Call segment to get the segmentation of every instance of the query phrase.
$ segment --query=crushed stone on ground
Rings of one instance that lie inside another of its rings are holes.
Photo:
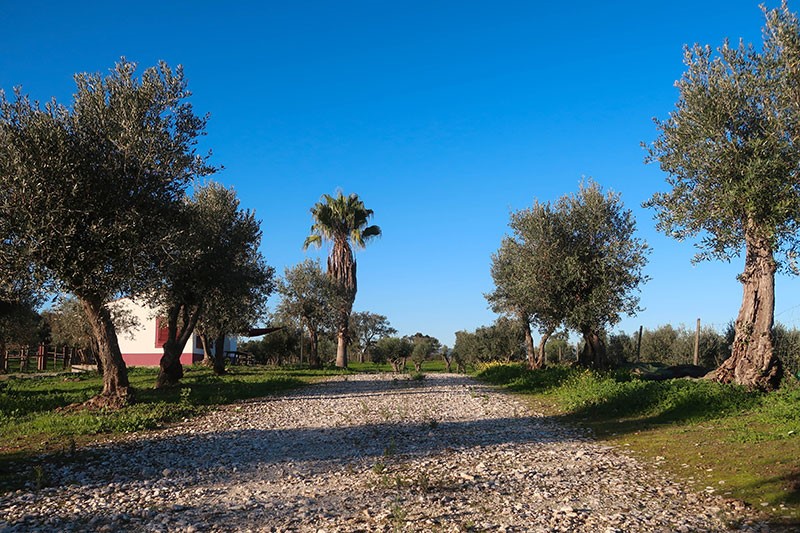
[[[338,377],[293,392],[227,406],[168,429],[137,435],[125,441],[100,445],[78,453],[79,461],[54,467],[43,460],[38,474],[49,486],[0,494],[0,531],[124,531],[173,532],[260,531],[371,532],[375,531],[632,532],[763,531],[762,526],[747,520],[720,497],[690,490],[619,450],[594,442],[579,431],[532,412],[521,400],[463,376],[433,373],[420,381],[393,375],[364,374]]]

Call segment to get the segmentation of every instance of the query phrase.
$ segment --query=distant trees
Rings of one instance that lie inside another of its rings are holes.
[[[420,372],[422,368],[422,364],[433,357],[441,348],[441,343],[434,337],[427,335],[418,332],[406,338],[413,344],[411,355],[411,359],[416,372]]]
[[[366,311],[352,313],[350,317],[350,325],[351,341],[357,348],[361,364],[370,358],[370,350],[378,340],[384,337],[396,334],[397,330],[391,326],[386,316]]]
[[[153,278],[159,249],[170,232],[173,212],[179,204],[189,181],[215,171],[194,149],[198,137],[204,133],[206,118],[196,116],[187,100],[189,94],[181,68],[172,69],[164,63],[145,70],[140,78],[135,77],[136,65],[122,59],[108,75],[78,74],[75,78],[77,88],[70,108],[51,100],[43,107],[18,91],[10,98],[0,92],[0,216],[3,232],[3,256],[13,252],[18,261],[0,260],[0,280],[12,279],[21,272],[12,268],[21,265],[37,282],[39,292],[48,287],[75,295],[83,306],[97,344],[103,368],[103,390],[93,403],[108,406],[123,405],[132,399],[125,363],[122,359],[108,305],[113,298],[142,291]]]
[[[388,361],[395,372],[401,372],[405,370],[407,359],[411,356],[414,346],[412,342],[406,338],[392,337],[385,337],[377,341],[374,351],[378,360]]]
[[[660,231],[679,239],[702,235],[696,261],[711,259],[729,260],[745,252],[744,272],[738,277],[743,285],[743,298],[736,321],[732,355],[716,370],[716,379],[762,389],[776,388],[781,376],[780,363],[774,352],[774,274],[779,270],[796,273],[795,257],[800,241],[800,190],[797,186],[800,154],[800,25],[785,3],[779,8],[767,12],[762,51],[741,43],[736,47],[727,42],[715,50],[697,45],[685,50],[686,71],[676,85],[681,93],[675,109],[665,121],[656,122],[661,134],[649,147],[648,161],[657,162],[668,175],[669,191],[655,194],[645,205],[655,209]]]
[[[309,364],[313,368],[318,368],[322,366],[322,362],[319,356],[319,337],[322,331],[335,329],[338,307],[337,302],[340,297],[338,293],[338,286],[322,271],[319,261],[307,259],[300,264],[286,268],[283,278],[278,281],[277,289],[282,298],[277,306],[276,313],[279,317],[292,317],[297,320],[301,327],[306,329],[310,340]]]
[[[467,365],[474,365],[478,363],[499,360],[507,362],[521,360],[525,357],[524,338],[523,328],[518,320],[500,316],[492,325],[477,328],[474,332],[464,331],[458,331],[455,335],[456,339],[452,352],[452,356],[458,367],[463,368]]]
[[[340,190],[336,197],[325,194],[320,201],[311,208],[313,222],[310,235],[304,243],[304,249],[313,244],[319,247],[323,241],[328,241],[332,244],[327,263],[327,273],[337,284],[339,293],[338,304],[337,336],[338,340],[336,366],[347,367],[347,348],[349,340],[349,318],[357,291],[357,274],[356,262],[352,248],[364,248],[369,240],[381,235],[381,229],[375,225],[367,225],[374,211],[367,209],[356,193],[345,197]]]

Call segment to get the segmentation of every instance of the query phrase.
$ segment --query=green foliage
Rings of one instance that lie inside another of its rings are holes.
[[[244,342],[238,345],[238,350],[244,352],[252,354],[256,362],[260,364],[273,364],[278,365],[295,355],[299,358],[300,352],[300,344],[302,335],[300,330],[291,326],[287,326],[280,330],[268,334],[259,340],[253,340]]]
[[[350,326],[351,344],[355,346],[364,360],[370,360],[370,350],[374,345],[377,340],[384,337],[397,334],[397,330],[391,326],[386,316],[369,312],[353,312],[350,317]]]
[[[558,218],[551,205],[535,201],[532,207],[512,213],[509,225],[513,231],[513,235],[504,238],[499,249],[492,257],[491,273],[495,286],[495,290],[485,296],[494,312],[517,318],[528,329],[532,323],[543,333],[554,330],[564,319],[568,304],[560,276],[561,270],[553,267],[562,260],[564,250],[559,247],[559,235]]]
[[[649,148],[648,162],[658,162],[668,176],[671,191],[655,194],[645,205],[656,210],[659,229],[679,240],[701,234],[696,260],[715,259],[727,260],[739,255],[746,239],[751,245],[764,238],[768,255],[782,247],[789,260],[784,266],[792,267],[793,252],[798,244],[798,217],[800,213],[800,193],[795,185],[800,147],[797,136],[799,123],[797,55],[800,50],[795,36],[799,30],[796,17],[785,6],[768,12],[762,51],[758,51],[751,45],[725,43],[714,51],[708,46],[686,47],[684,58],[687,70],[676,84],[681,94],[675,109],[666,121],[656,121],[661,134]]]
[[[773,329],[773,333],[775,341],[775,354],[781,361],[787,374],[800,378],[800,331],[796,328],[790,329],[781,324],[776,324]]]
[[[553,366],[543,369],[531,370],[520,364],[496,363],[487,363],[479,365],[476,377],[493,384],[503,386],[515,391],[530,393],[542,393],[558,387],[566,381],[575,371],[565,366]]]
[[[381,230],[377,225],[368,226],[368,221],[374,214],[372,210],[367,209],[356,193],[346,196],[339,190],[336,197],[324,194],[321,201],[311,208],[313,222],[310,235],[304,243],[304,249],[311,245],[321,246],[324,239],[333,243],[328,259],[327,273],[342,289],[344,298],[342,304],[346,312],[342,318],[348,318],[357,289],[356,264],[351,245],[357,248],[364,248],[367,241],[381,235]]]
[[[136,65],[122,59],[107,76],[83,73],[75,76],[77,88],[70,108],[50,100],[43,108],[17,90],[11,101],[0,91],[0,189],[4,235],[12,236],[12,246],[0,252],[19,254],[41,283],[50,282],[67,292],[97,296],[106,301],[118,294],[133,291],[151,278],[155,252],[169,231],[171,217],[191,179],[214,172],[193,149],[205,129],[206,119],[196,116],[186,100],[189,95],[181,67],[173,70],[164,63],[145,70],[140,78],[136,78]],[[3,272],[3,279],[16,272]]]
[[[183,386],[160,391],[152,388],[158,370],[134,368],[129,373],[132,385],[137,387],[139,403],[118,410],[100,411],[73,410],[57,411],[57,409],[81,403],[95,395],[102,386],[101,378],[96,375],[64,376],[40,378],[10,378],[0,382],[0,446],[8,450],[14,448],[35,451],[42,441],[108,433],[123,433],[156,428],[171,421],[177,421],[201,412],[207,406],[231,403],[238,400],[263,396],[299,386],[319,375],[326,375],[324,371],[267,370],[259,367],[238,367],[225,376],[214,375],[211,370],[200,367],[187,368]]]
[[[395,372],[404,371],[406,360],[410,357],[414,347],[413,343],[409,340],[405,338],[393,337],[384,337],[377,342],[373,352],[374,361],[388,361]]]
[[[419,372],[423,363],[433,357],[435,353],[441,349],[441,343],[435,338],[418,332],[406,338],[413,344],[413,348],[410,357],[414,365],[416,372]]]
[[[129,400],[128,379],[107,304],[117,297],[145,292],[160,275],[161,252],[173,235],[175,218],[188,185],[195,179],[216,171],[194,150],[199,136],[203,135],[207,119],[194,115],[181,66],[173,70],[164,62],[136,76],[137,65],[122,59],[108,75],[82,73],[75,76],[76,88],[70,108],[51,99],[44,107],[16,90],[11,100],[0,90],[0,236],[0,287],[15,279],[29,280],[40,296],[50,289],[75,295],[86,308],[107,378],[103,392],[112,402]]]
[[[524,359],[525,355],[522,325],[519,321],[500,316],[491,326],[478,327],[474,332],[460,331],[456,332],[456,340],[453,350],[453,357],[460,366],[468,365],[473,366],[477,364],[498,360],[507,362]]]
[[[582,183],[577,194],[562,196],[555,204],[535,202],[531,208],[512,213],[510,224],[514,234],[504,239],[499,250],[492,258],[492,274],[496,287],[487,297],[494,311],[517,316],[526,328],[530,321],[546,336],[562,324],[584,335],[592,356],[580,358],[582,363],[598,367],[608,367],[601,340],[606,326],[617,324],[622,314],[633,315],[638,311],[638,288],[648,278],[642,273],[649,247],[635,235],[635,221],[631,211],[625,209],[618,194],[611,192],[605,193],[597,183],[591,181]]]
[[[4,300],[0,290],[0,350],[6,344],[28,345],[37,343],[44,340],[43,337],[46,332],[46,324],[43,319],[35,309],[35,300],[34,296]],[[7,297],[12,298],[8,293]]]
[[[310,359],[312,366],[319,366],[319,337],[326,332],[334,330],[341,296],[336,283],[328,276],[324,274],[317,260],[308,259],[292,267],[286,267],[283,279],[279,280],[277,287],[281,298],[276,310],[276,322],[285,325],[294,324],[307,330],[310,341]]]
[[[798,388],[788,388],[780,394],[767,395],[751,392],[744,387],[721,384],[706,380],[675,379],[663,381],[647,381],[634,378],[626,372],[602,372],[574,367],[555,367],[539,370],[529,370],[520,365],[493,364],[482,367],[476,377],[524,393],[545,393],[554,399],[563,410],[576,418],[594,420],[617,419],[638,419],[648,423],[684,423],[715,419],[755,409],[771,418],[789,417],[794,422],[800,418],[787,407],[798,398]]]
[[[240,208],[240,203],[234,190],[213,182],[209,182],[203,186],[195,189],[193,198],[189,205],[193,214],[190,218],[191,227],[190,232],[198,237],[202,247],[195,250],[193,254],[194,272],[192,276],[194,290],[201,291],[203,309],[198,321],[198,328],[208,336],[219,337],[233,333],[245,333],[264,317],[266,310],[266,301],[275,288],[274,269],[266,264],[260,251],[262,231],[253,211]]]

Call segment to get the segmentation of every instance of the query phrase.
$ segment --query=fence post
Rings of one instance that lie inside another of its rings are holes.
[[[695,366],[699,366],[699,340],[701,325],[701,320],[702,319],[698,318],[696,324],[696,330],[694,348],[694,352],[693,363]]]
[[[636,357],[636,363],[640,362],[641,346],[641,341],[642,337],[643,327],[644,326],[640,325],[637,338]]]
[[[37,370],[42,371],[46,370],[46,366],[47,362],[46,357],[47,354],[45,345],[42,343],[40,343],[37,349]]]

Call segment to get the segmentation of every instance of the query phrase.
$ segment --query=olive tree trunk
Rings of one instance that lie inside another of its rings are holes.
[[[97,298],[78,296],[82,305],[97,343],[98,364],[102,367],[103,385],[102,393],[90,401],[91,406],[118,408],[133,402],[134,396],[128,380],[127,368],[121,354],[115,328],[109,310],[103,301]]]
[[[211,353],[209,344],[208,335],[204,333],[198,335],[200,340],[204,355],[201,364],[207,367],[213,367],[214,363],[214,358]]]
[[[185,342],[181,343],[176,339],[168,339],[163,346],[163,354],[159,363],[159,372],[156,382],[156,388],[161,388],[177,384],[184,374],[182,365],[180,361],[180,357],[185,346]]]
[[[538,368],[536,363],[534,342],[531,330],[530,322],[527,317],[523,315],[521,320],[524,337],[524,344],[526,352],[526,358],[529,368],[532,369]]]
[[[196,325],[202,309],[200,304],[189,310],[185,305],[175,305],[169,309],[167,314],[168,328],[167,339],[163,346],[163,353],[159,365],[159,373],[156,380],[155,388],[161,388],[176,385],[183,376],[183,368],[180,361],[180,357]]]
[[[595,330],[587,329],[582,332],[584,339],[584,346],[578,360],[580,365],[589,368],[600,370],[605,370],[610,368],[610,362],[607,356],[605,343],[600,335]]]
[[[226,373],[225,364],[225,353],[224,349],[225,341],[225,335],[223,334],[215,337],[214,348],[214,357],[213,370],[216,375],[223,375]]]
[[[540,369],[546,367],[546,344],[550,336],[552,336],[554,329],[551,328],[544,332],[541,337],[536,359],[536,368]]]
[[[743,300],[735,324],[735,334],[731,355],[712,375],[714,380],[724,383],[734,383],[756,389],[771,390],[777,387],[782,376],[781,364],[774,352],[773,326],[774,322],[774,278],[777,267],[769,241],[754,235],[752,230],[746,232],[746,245],[745,268],[740,280],[743,286]]]
[[[321,368],[322,366],[318,351],[318,332],[316,329],[309,326],[308,328],[310,348],[309,361],[309,366],[312,368]]]

